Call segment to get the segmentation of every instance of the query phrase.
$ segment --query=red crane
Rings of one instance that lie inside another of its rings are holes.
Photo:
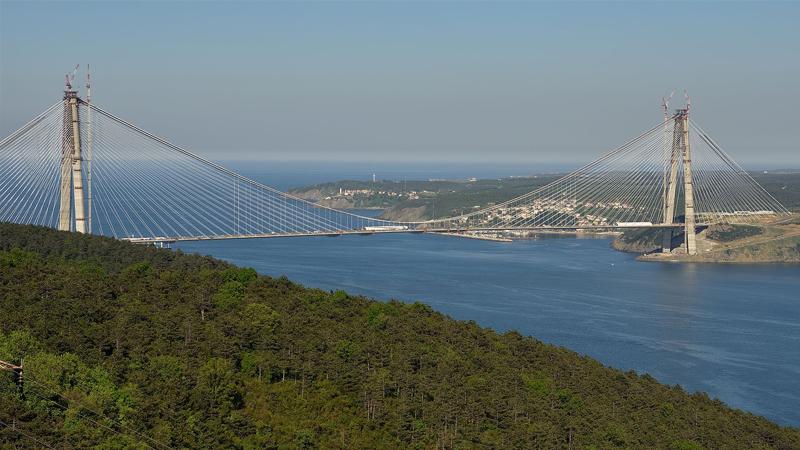
[[[67,90],[71,91],[72,89],[72,84],[74,81],[77,71],[79,67],[79,63],[78,65],[76,65],[72,72],[65,75],[65,82]]]

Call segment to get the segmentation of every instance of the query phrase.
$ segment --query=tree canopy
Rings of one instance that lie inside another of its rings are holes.
[[[800,432],[728,406],[702,393],[688,393],[678,386],[667,386],[646,375],[609,368],[592,359],[514,332],[500,334],[471,322],[453,320],[420,303],[380,302],[357,296],[302,287],[284,278],[272,278],[210,258],[36,227],[0,223],[0,359],[17,364],[24,360],[24,398],[9,372],[0,373],[0,448],[40,447],[69,448],[474,448],[800,448]]]

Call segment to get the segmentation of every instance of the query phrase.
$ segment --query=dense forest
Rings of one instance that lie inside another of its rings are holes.
[[[782,427],[699,393],[688,393],[679,386],[662,385],[650,376],[608,368],[585,356],[512,332],[500,334],[470,322],[455,321],[419,303],[385,302],[303,287],[283,278],[271,278],[206,257],[34,227],[0,223],[0,360],[24,365],[23,389],[20,393],[12,372],[0,372],[0,448],[404,448],[777,448],[800,448],[800,430]]]

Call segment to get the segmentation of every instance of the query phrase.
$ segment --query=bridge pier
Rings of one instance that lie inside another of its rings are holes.
[[[662,253],[670,253],[672,250],[673,231],[670,227],[663,230],[662,239]]]

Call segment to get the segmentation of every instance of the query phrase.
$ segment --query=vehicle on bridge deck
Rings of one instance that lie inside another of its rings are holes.
[[[726,215],[741,216],[764,215],[772,215],[777,214],[773,211],[767,210],[760,210],[756,211],[736,211],[732,213],[719,213],[719,215]]]
[[[640,227],[648,227],[653,226],[653,222],[617,222],[616,226],[619,227],[629,227],[633,228]]]
[[[169,241],[170,239],[163,237],[159,236],[150,238],[151,237],[134,237],[130,236],[132,237],[123,238],[121,239],[136,243],[140,242],[144,242],[163,241]]]
[[[153,245],[160,248],[167,247],[176,242],[176,239],[160,236],[151,238],[147,237],[132,237],[124,238],[124,240],[134,243]]]
[[[401,231],[408,230],[410,227],[403,225],[388,225],[384,226],[365,226],[364,229],[366,231]]]

